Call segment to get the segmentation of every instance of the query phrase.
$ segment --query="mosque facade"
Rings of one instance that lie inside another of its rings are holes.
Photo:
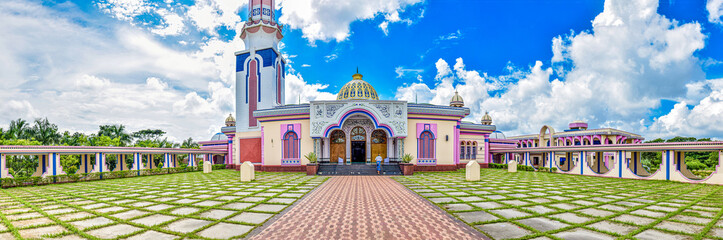
[[[313,151],[322,163],[369,163],[378,157],[390,162],[397,162],[405,154],[411,154],[418,170],[453,170],[470,160],[484,161],[489,155],[489,136],[496,130],[490,121],[476,123],[461,121],[470,114],[470,109],[465,107],[462,97],[457,94],[452,98],[449,105],[416,104],[405,101],[381,100],[372,85],[363,79],[363,75],[357,72],[341,89],[334,101],[312,101],[306,104],[290,105],[285,104],[285,81],[284,77],[286,61],[277,49],[282,37],[282,27],[275,21],[273,0],[250,0],[249,9],[250,15],[240,35],[247,49],[236,52],[236,118],[230,115],[221,131],[225,137],[214,136],[213,141],[201,142],[205,149],[227,149],[228,153],[224,160],[226,164],[237,166],[246,161],[253,163],[265,171],[303,171],[308,161],[304,156]],[[460,142],[469,143],[469,154],[461,154],[468,149],[460,147]]]

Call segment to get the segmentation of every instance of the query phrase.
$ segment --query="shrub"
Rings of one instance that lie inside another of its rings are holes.
[[[305,156],[306,159],[309,160],[309,163],[316,163],[318,159],[317,160],[317,156],[316,153],[312,152],[311,152],[306,155]]]
[[[407,153],[408,154],[404,154],[401,159],[403,163],[409,163],[415,158],[412,155]]]
[[[217,170],[226,169],[226,164],[214,164],[212,167],[213,170]]]

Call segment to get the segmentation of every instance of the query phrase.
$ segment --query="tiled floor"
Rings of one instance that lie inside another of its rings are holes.
[[[83,239],[90,238],[113,239],[178,239],[182,238],[223,239],[242,237],[278,213],[324,181],[326,177],[309,177],[299,173],[257,173],[257,180],[251,183],[239,182],[239,172],[231,170],[219,170],[209,174],[198,172],[97,181],[82,183],[61,184],[38,187],[4,189],[0,191],[0,239],[29,238]]]
[[[651,239],[656,240],[679,239],[723,239],[723,186],[701,185],[659,181],[628,180],[547,173],[524,172],[512,173],[496,169],[482,169],[482,182],[466,182],[464,171],[441,173],[416,173],[412,176],[393,178],[448,212],[495,239]]]
[[[380,176],[338,176],[330,179],[303,199],[289,211],[281,216],[258,234],[250,238],[254,239],[485,239],[484,235],[452,217],[388,177]]]

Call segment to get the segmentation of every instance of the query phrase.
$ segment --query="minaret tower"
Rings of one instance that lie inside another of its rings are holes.
[[[285,60],[278,50],[278,44],[283,37],[282,33],[282,26],[278,25],[275,18],[274,8],[275,0],[249,0],[249,15],[240,35],[245,44],[246,49],[235,53],[236,57],[236,132],[259,131],[258,124],[252,113],[256,110],[273,108],[284,104],[285,90]]]

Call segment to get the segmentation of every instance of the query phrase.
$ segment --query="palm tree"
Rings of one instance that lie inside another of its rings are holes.
[[[35,139],[45,145],[49,145],[59,143],[61,139],[61,135],[58,131],[57,125],[50,123],[47,118],[43,119],[38,118],[34,122],[35,124],[32,129],[32,134]]]
[[[101,125],[98,134],[98,136],[107,136],[111,138],[112,139],[118,138],[119,139],[122,146],[126,146],[131,143],[132,139],[132,136],[125,131],[125,126],[121,124],[119,125]]]
[[[182,144],[181,143],[180,148],[191,149],[197,149],[199,148],[199,144],[195,142],[194,142],[192,138],[187,138],[189,139],[184,140]]]
[[[7,139],[30,139],[31,131],[29,124],[24,120],[19,118],[19,119],[11,121],[8,130],[5,135]]]

